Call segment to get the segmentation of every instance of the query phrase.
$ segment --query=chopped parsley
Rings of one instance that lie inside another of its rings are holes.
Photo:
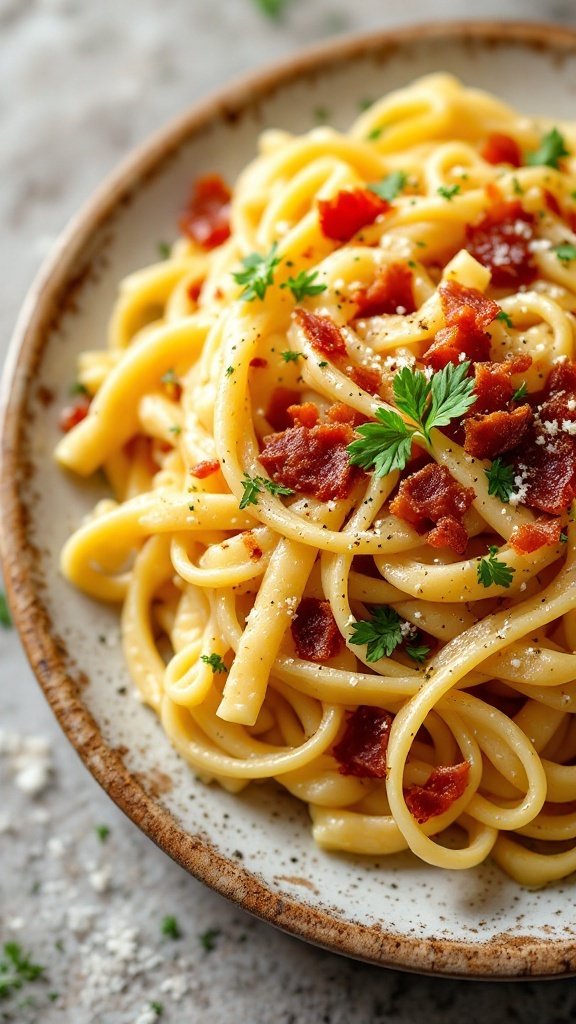
[[[158,254],[161,259],[165,260],[169,258],[171,254],[171,246],[167,242],[163,241],[159,241],[157,244],[157,248]]]
[[[553,248],[553,250],[560,261],[564,263],[568,263],[576,259],[576,245],[569,243],[561,243]]]
[[[8,942],[3,945],[3,958],[0,962],[0,999],[7,998],[17,991],[21,990],[25,983],[33,982],[42,977],[46,968],[31,962],[30,955],[24,953],[21,946],[14,942]]]
[[[281,284],[282,289],[289,288],[296,301],[299,302],[306,296],[314,296],[319,294],[326,290],[327,285],[314,283],[318,275],[318,271],[309,271],[303,270],[295,277],[291,277]]]
[[[413,644],[406,644],[405,649],[407,654],[418,663],[423,663],[430,652],[431,648],[425,645]]]
[[[231,365],[229,365],[226,369],[226,375],[229,376],[234,372],[234,367]]]
[[[560,539],[559,537],[561,543],[567,543],[568,539],[568,535],[565,532],[561,532],[560,537]]]
[[[89,396],[89,392],[85,385],[78,381],[71,385],[69,392],[70,396],[74,397],[85,396]]]
[[[169,431],[175,435],[176,436],[180,435],[182,431],[182,427],[177,424],[173,424],[175,425],[170,426]]]
[[[367,141],[375,141],[380,138],[384,131],[384,126],[374,128],[368,133],[366,137]]]
[[[319,125],[327,124],[330,120],[330,112],[327,107],[321,106],[315,108],[313,113],[315,122]]]
[[[108,838],[110,834],[110,829],[107,825],[103,824],[101,825],[95,826],[95,831],[97,836],[101,843],[105,843]]]
[[[511,316],[502,309],[497,314],[495,319],[502,322],[506,324],[506,327],[513,328],[513,322]]]
[[[281,258],[276,256],[277,246],[275,241],[267,255],[263,256],[257,253],[252,253],[241,260],[244,270],[233,273],[233,277],[236,282],[244,287],[240,297],[245,301],[253,301],[257,298],[263,300],[269,286],[273,284],[275,267],[281,262]]]
[[[164,1012],[164,1008],[163,1004],[154,1000],[150,1002],[150,1009],[155,1013],[157,1018],[161,1017]]]
[[[489,495],[496,496],[503,502],[508,503],[514,488],[514,470],[512,466],[503,465],[501,457],[497,457],[493,461],[489,469],[485,470],[488,481],[488,491]]]
[[[561,158],[570,155],[570,151],[566,148],[566,143],[564,138],[557,128],[553,128],[552,130],[543,136],[538,149],[526,155],[526,164],[532,166],[546,166],[557,169]]]
[[[402,470],[408,462],[413,441],[427,448],[430,443],[430,433],[433,428],[447,425],[455,418],[463,416],[476,401],[476,397],[473,393],[474,381],[467,376],[471,364],[466,361],[455,366],[451,363],[428,379],[422,371],[415,371],[409,367],[403,367],[394,377],[393,388],[396,405],[417,424],[406,423],[398,413],[391,409],[377,408],[375,415],[378,422],[362,424],[356,430],[361,436],[347,447],[351,464],[367,469],[373,468],[376,476],[385,476],[394,469]]]
[[[303,353],[291,350],[287,350],[280,353],[281,356],[285,363],[292,362],[297,362],[298,359],[303,356]]]
[[[407,182],[408,176],[403,170],[398,170],[392,172],[379,182],[372,183],[368,186],[369,190],[375,193],[382,199],[388,201],[395,199],[404,188]]]
[[[6,630],[12,627],[12,620],[6,597],[4,593],[0,592],[0,623]]]
[[[524,195],[524,190],[521,185],[517,177],[515,175],[512,180],[513,191],[515,195]]]
[[[167,916],[162,920],[161,927],[161,934],[174,940],[180,939],[182,935],[179,924],[175,916]]]
[[[506,588],[510,587],[515,570],[504,562],[497,559],[497,555],[499,550],[497,546],[489,546],[489,555],[480,559],[477,568],[477,581],[487,588],[493,584]]]
[[[160,378],[160,382],[165,385],[174,385],[179,383],[178,377],[176,375],[174,369],[168,369]]]
[[[437,189],[438,195],[447,200],[447,201],[451,201],[461,190],[461,186],[458,184],[447,186],[441,186]]]
[[[258,502],[258,497],[263,487],[273,496],[282,495],[289,496],[295,493],[292,489],[277,483],[264,477],[258,476],[252,478],[246,475],[242,481],[244,492],[239,505],[241,510],[252,504],[256,505]]]
[[[358,102],[358,109],[360,112],[364,112],[370,108],[374,104],[375,100],[368,98],[361,98]]]
[[[216,947],[216,940],[221,933],[221,930],[217,928],[211,928],[199,935],[199,941],[203,948],[207,952],[212,952]]]
[[[318,367],[320,368],[324,368],[329,365],[327,361],[322,361],[318,363]]]
[[[513,401],[520,402],[524,400],[527,394],[527,385],[525,381],[523,381],[513,394],[512,399]]]
[[[406,653],[416,661],[422,663],[430,652],[429,646],[419,644],[414,636],[406,630],[407,623],[403,622],[398,614],[393,608],[386,606],[382,606],[373,608],[371,620],[358,620],[352,626],[349,639],[352,644],[361,645],[367,645],[366,660],[373,663],[384,657],[389,657],[397,647],[406,640]]]
[[[201,661],[211,666],[213,674],[223,673],[227,673],[228,670],[220,655],[216,653],[212,653],[209,655],[201,655]]]
[[[286,8],[291,1],[292,0],[253,0],[256,7],[267,17],[272,20],[277,21],[281,20]]]

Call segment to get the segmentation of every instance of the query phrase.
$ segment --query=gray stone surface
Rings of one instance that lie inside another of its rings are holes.
[[[46,982],[36,981],[10,1000],[0,1000],[0,1021],[80,1024],[185,1024],[209,1017],[211,1024],[349,1024],[361,1024],[521,1020],[526,1024],[573,1021],[576,1014],[575,982],[489,985],[405,976],[343,960],[284,936],[243,913],[187,876],[120,814],[87,773],[59,731],[29,671],[14,633],[0,628],[0,942],[18,940],[46,970]],[[572,1],[485,0],[482,4],[441,0],[435,5],[409,0],[395,6],[382,0],[293,0],[283,23],[270,22],[252,0],[0,0],[0,122],[2,126],[0,212],[0,362],[27,284],[58,231],[109,169],[136,143],[171,116],[234,75],[336,33],[435,17],[494,16],[576,21]],[[182,934],[178,940],[162,935],[162,920],[176,915]],[[108,825],[110,835],[101,843],[95,827]],[[46,786],[36,796],[25,790],[41,786],[45,774]]]

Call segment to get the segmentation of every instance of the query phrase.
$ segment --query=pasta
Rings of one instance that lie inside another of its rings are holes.
[[[155,709],[172,744],[202,778],[237,794],[252,780],[274,780],[309,806],[314,838],[323,849],[380,855],[408,849],[432,866],[464,870],[490,856],[519,883],[538,887],[576,871],[576,525],[570,514],[576,486],[576,125],[529,120],[486,93],[467,88],[448,76],[434,74],[382,99],[363,112],[347,135],[321,126],[298,138],[280,130],[264,132],[259,154],[230,192],[216,174],[198,180],[181,222],[182,235],[163,260],[126,278],[111,318],[108,348],[80,356],[76,402],[64,411],[57,461],[82,477],[102,468],[113,491],[73,533],[61,554],[66,579],[96,599],[121,604],[124,657],[143,701]]]

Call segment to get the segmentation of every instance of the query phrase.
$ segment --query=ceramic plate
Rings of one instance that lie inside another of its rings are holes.
[[[551,27],[494,24],[436,25],[334,43],[228,88],[170,126],[136,153],[102,188],[63,236],[28,297],[10,354],[5,376],[1,508],[5,572],[17,623],[32,666],[65,732],[95,777],[138,826],[191,873],[246,908],[291,933],[350,956],[415,971],[490,977],[546,976],[576,971],[576,933],[572,924],[574,888],[570,881],[535,892],[520,888],[489,864],[468,872],[438,871],[407,855],[374,859],[324,853],[313,845],[304,808],[274,786],[252,786],[238,798],[198,782],[170,746],[154,714],[136,700],[122,659],[117,614],[74,592],[58,573],[58,554],[66,537],[95,502],[99,484],[79,484],[56,469],[50,456],[57,439],[57,409],[64,403],[80,349],[101,347],[118,282],[126,274],[157,259],[157,242],[174,237],[179,210],[193,178],[213,170],[232,180],[254,153],[259,132],[268,125],[299,132],[314,125],[317,108],[326,108],[334,125],[344,128],[354,119],[361,99],[374,98],[434,70],[447,70],[470,84],[492,90],[527,113],[573,118],[576,107],[576,33]]]

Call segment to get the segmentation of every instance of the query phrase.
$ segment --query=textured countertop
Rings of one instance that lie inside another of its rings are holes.
[[[85,770],[59,730],[27,666],[14,631],[0,627],[0,942],[17,941],[46,974],[0,1004],[0,1021],[84,1024],[179,1024],[209,1018],[212,1024],[332,1024],[398,1022],[430,1024],[516,1020],[529,1024],[576,1019],[576,987],[573,981],[500,985],[419,978],[357,964],[302,944],[251,918],[186,875],[123,817]],[[394,6],[382,0],[293,0],[282,22],[268,19],[254,0],[83,0],[0,0],[0,121],[2,125],[0,213],[0,363],[27,284],[60,229],[106,173],[149,132],[229,78],[333,34],[430,18],[431,6],[412,0]],[[484,0],[483,4],[438,0],[433,10],[436,17],[525,17],[576,22],[576,9],[571,1]],[[163,920],[175,916],[181,937],[162,934]]]

